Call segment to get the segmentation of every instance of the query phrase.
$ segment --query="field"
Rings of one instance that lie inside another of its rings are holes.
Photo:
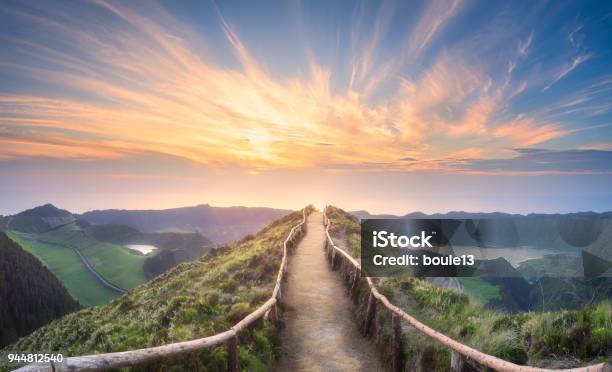
[[[71,295],[84,306],[94,306],[110,302],[114,298],[118,297],[119,293],[108,288],[99,282],[87,269],[73,250],[74,247],[81,252],[95,269],[109,281],[125,289],[130,289],[146,281],[142,267],[145,256],[133,254],[128,250],[118,245],[103,243],[90,239],[74,224],[70,224],[61,228],[40,234],[32,234],[10,231],[8,235],[26,250],[34,255],[58,277]]]

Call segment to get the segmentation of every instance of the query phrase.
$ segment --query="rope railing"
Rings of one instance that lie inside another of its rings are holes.
[[[245,317],[228,330],[208,337],[154,347],[127,351],[98,354],[65,358],[61,363],[36,363],[30,364],[16,370],[20,372],[45,371],[43,372],[58,371],[91,371],[104,370],[139,365],[169,357],[172,357],[197,351],[226,343],[228,350],[228,370],[233,372],[238,370],[237,336],[239,332],[247,328],[253,323],[261,318],[268,319],[277,317],[277,306],[281,298],[281,285],[287,269],[288,243],[294,244],[297,237],[301,237],[306,219],[311,207],[307,207],[302,210],[302,221],[293,226],[283,244],[283,254],[275,284],[271,297],[263,304]]]
[[[401,320],[405,321],[420,332],[452,350],[451,359],[451,370],[460,371],[466,358],[497,371],[510,372],[547,372],[551,371],[562,372],[612,372],[612,369],[608,363],[602,363],[594,365],[576,368],[556,370],[518,365],[480,351],[459,342],[437,331],[422,323],[389,301],[387,297],[378,291],[371,277],[365,277],[370,291],[363,328],[363,333],[367,335],[368,329],[374,317],[377,301],[393,314],[394,344],[393,369],[397,371],[401,370],[399,360],[401,360],[401,348],[397,346],[400,342],[401,336]],[[353,281],[351,291],[355,290],[360,277],[361,267],[360,263],[346,251],[335,244],[329,232],[331,222],[327,215],[327,206],[324,211],[324,220],[326,236],[326,247],[329,251],[332,266],[335,266],[335,257],[337,253],[354,267]]]

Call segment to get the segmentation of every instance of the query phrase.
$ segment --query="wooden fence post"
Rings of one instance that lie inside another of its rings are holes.
[[[237,335],[235,335],[235,336],[229,339],[227,343],[228,359],[228,371],[231,372],[237,372],[238,370],[237,344]]]
[[[453,350],[451,350],[451,371],[454,372],[460,372],[463,370],[465,362],[464,357],[459,353]]]
[[[401,319],[398,315],[394,314],[392,316],[393,338],[393,365],[392,367],[394,372],[399,372],[403,370],[403,359],[402,336]]]
[[[336,254],[334,249],[332,252],[331,259],[331,268],[333,272],[335,269],[335,258]]]
[[[375,314],[376,307],[376,303],[377,301],[372,292],[370,292],[367,305],[365,318],[364,321],[363,325],[363,329],[362,331],[364,336],[367,336],[369,332],[369,329],[374,318]]]
[[[351,296],[354,298],[359,280],[360,274],[358,269],[356,267],[354,270],[354,275],[353,280],[350,291]]]

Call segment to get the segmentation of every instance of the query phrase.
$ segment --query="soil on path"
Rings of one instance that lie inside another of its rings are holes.
[[[353,305],[339,276],[329,268],[323,248],[325,237],[322,212],[314,212],[309,217],[307,223],[307,232],[290,259],[288,277],[283,299],[286,309],[284,314],[286,325],[283,331],[283,355],[277,366],[277,371],[379,371],[384,370],[373,346],[360,335],[352,313]]]

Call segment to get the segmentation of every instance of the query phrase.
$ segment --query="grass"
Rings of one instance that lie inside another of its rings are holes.
[[[502,298],[500,291],[498,287],[478,278],[468,277],[462,277],[457,280],[462,284],[466,292],[473,296],[481,305],[485,305],[490,302],[496,300],[501,300]]]
[[[568,368],[603,361],[612,362],[612,302],[606,301],[576,310],[563,310],[551,312],[530,312],[509,314],[484,308],[481,303],[486,300],[494,298],[500,294],[487,285],[473,278],[462,278],[462,283],[473,293],[479,293],[476,297],[448,289],[435,287],[431,283],[416,277],[377,279],[378,288],[392,302],[422,322],[452,338],[486,353],[513,362],[541,367]],[[423,370],[447,370],[451,352],[409,326],[404,328],[404,350],[409,367],[420,365]],[[329,216],[332,222],[331,234],[337,242],[343,244],[354,254],[358,251],[359,221],[338,208],[330,207]],[[383,309],[377,315],[379,338],[384,340],[390,337],[390,314]],[[364,302],[366,287],[362,282],[360,291],[361,307]]]
[[[41,243],[35,239],[35,234],[20,233],[11,230],[8,234],[10,238],[16,242],[27,251],[37,257],[62,283],[66,288],[71,296],[83,306],[94,306],[107,303],[118,296],[118,293],[108,288],[95,279],[93,275],[84,267],[79,258],[70,248],[54,245]]]
[[[154,346],[213,335],[228,329],[239,319],[265,302],[271,294],[282,255],[282,244],[292,227],[301,221],[302,212],[295,212],[276,221],[255,235],[236,243],[216,248],[197,260],[177,266],[106,305],[86,309],[59,319],[10,345],[6,350],[33,351],[60,351],[67,355],[78,355],[126,350]],[[265,370],[279,354],[280,340],[277,328],[267,322],[261,321],[238,337],[240,365],[246,370]],[[169,359],[143,367],[158,370],[193,370],[214,371],[226,368],[227,356],[225,347],[217,347],[188,355]]]
[[[87,237],[84,233],[76,224],[72,223],[57,229],[38,234],[30,234],[13,231],[9,232],[9,236],[23,247],[42,261],[60,280],[68,290],[71,295],[84,306],[94,306],[106,303],[119,296],[119,293],[108,288],[99,282],[87,269],[72,248],[79,250],[87,259],[94,269],[112,283],[126,289],[131,289],[145,282],[146,278],[142,267],[146,256],[138,255],[123,247],[115,244],[100,242]]]
[[[97,271],[112,283],[126,289],[131,289],[145,282],[146,278],[143,269],[142,269],[146,256],[133,253],[131,250],[116,244],[102,242],[89,238],[85,234],[77,225],[73,223],[45,233],[39,234],[37,238],[41,241],[54,243],[77,249],[83,254],[94,268]]]
[[[335,243],[340,245],[344,249],[356,258],[360,258],[360,229],[359,220],[355,217],[338,208],[329,206],[327,210],[327,216],[332,222],[329,232],[331,236],[336,238]]]
[[[573,257],[561,254],[556,255],[549,255],[545,257],[536,259],[531,259],[521,262],[518,267],[518,271],[528,278],[553,277],[562,278],[573,277],[577,277],[581,276],[581,264],[578,258]]]

